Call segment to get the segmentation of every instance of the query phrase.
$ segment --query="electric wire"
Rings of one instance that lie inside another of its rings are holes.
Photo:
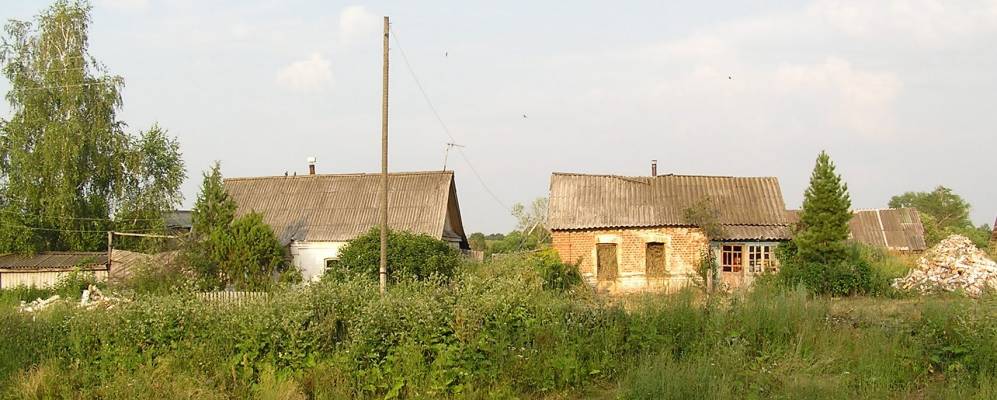
[[[396,32],[393,27],[389,27],[389,31],[397,46],[408,71],[412,77],[423,98],[438,122],[441,126],[445,134],[450,138],[452,142],[457,142],[450,130],[432,102],[411,65],[403,48]],[[495,202],[505,210],[511,212],[511,209],[491,190],[475,167],[473,165],[468,157],[461,147],[456,149],[480,184]]]

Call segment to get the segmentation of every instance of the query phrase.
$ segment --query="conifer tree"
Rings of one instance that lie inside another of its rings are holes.
[[[834,164],[823,150],[818,157],[810,180],[810,184],[805,194],[799,227],[794,239],[798,255],[803,261],[827,264],[839,263],[847,258],[847,242],[849,231],[848,224],[852,216],[850,209],[851,203],[846,184],[842,181],[841,176],[836,174]]]
[[[209,172],[203,174],[202,185],[192,212],[192,232],[196,235],[206,235],[216,229],[228,227],[235,218],[236,204],[228,195],[225,190],[219,162],[215,162]]]
[[[223,264],[228,252],[230,240],[229,228],[235,217],[236,205],[224,189],[222,175],[220,171],[220,163],[215,162],[210,171],[203,174],[203,179],[201,188],[192,211],[192,230],[186,253],[186,263],[202,278],[201,287],[214,287],[226,281]]]
[[[779,274],[783,282],[792,286],[801,284],[818,294],[845,295],[870,292],[873,288],[873,275],[869,262],[863,258],[855,245],[848,242],[849,230],[848,223],[852,215],[850,209],[851,204],[846,185],[835,171],[834,164],[825,152],[821,152],[811,176],[810,185],[805,193],[803,207],[793,240],[779,247],[778,253],[781,265]]]

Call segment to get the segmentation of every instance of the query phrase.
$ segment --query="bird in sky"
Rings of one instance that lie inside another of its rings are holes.
[[[521,116],[525,119],[526,119],[529,117],[525,114],[524,114]]]

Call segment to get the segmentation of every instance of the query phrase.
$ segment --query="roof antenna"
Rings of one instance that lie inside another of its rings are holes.
[[[448,159],[449,151],[455,147],[462,148],[466,147],[463,145],[457,144],[453,142],[448,142],[447,144],[446,142],[445,154],[443,167],[443,171],[447,171],[446,170]]]

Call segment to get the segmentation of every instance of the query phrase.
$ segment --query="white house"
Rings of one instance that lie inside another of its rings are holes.
[[[317,279],[338,256],[339,249],[349,241],[377,226],[380,221],[380,204],[381,176],[377,174],[308,174],[310,175],[233,178],[224,180],[226,191],[238,205],[237,216],[256,211],[271,226],[282,243],[288,246],[293,265],[299,268],[306,280]],[[428,235],[448,242],[461,249],[468,249],[468,244],[462,224],[453,171],[403,172],[389,174],[389,228]]]

